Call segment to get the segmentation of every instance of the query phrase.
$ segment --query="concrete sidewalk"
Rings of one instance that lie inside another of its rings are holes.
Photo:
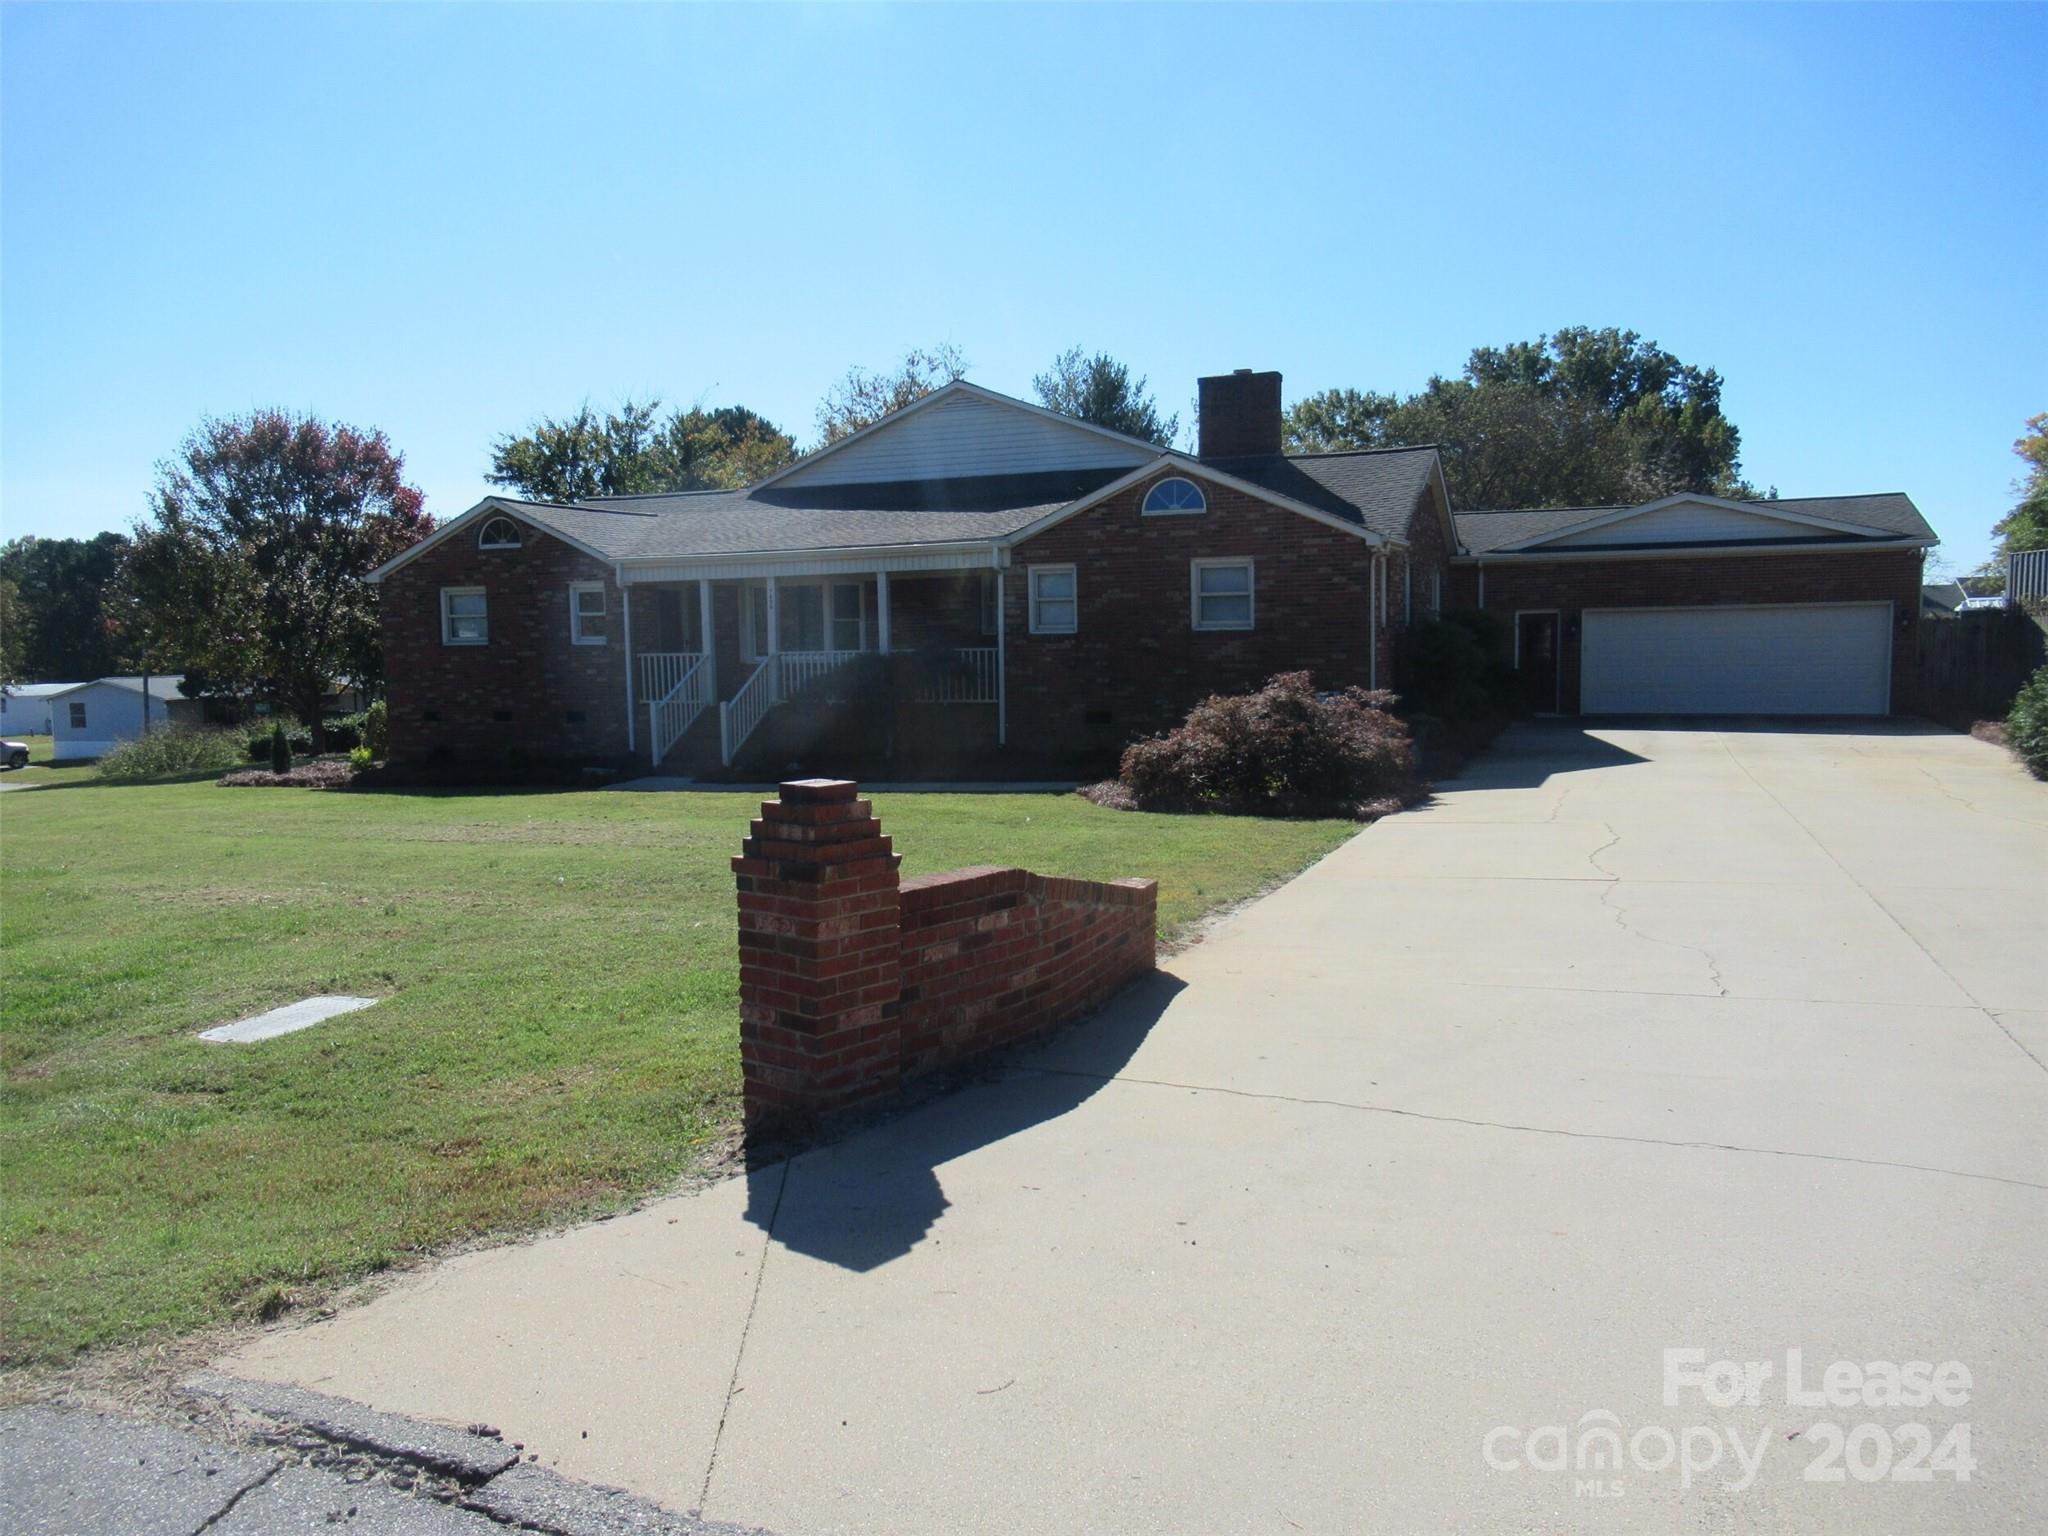
[[[1517,730],[1426,809],[1379,824],[1009,1075],[749,1177],[550,1239],[459,1257],[334,1320],[259,1340],[222,1366],[452,1422],[485,1417],[566,1473],[781,1532],[1316,1530],[2034,1530],[2048,1519],[2048,965],[2048,792],[1983,743],[1909,727],[1855,731]],[[1962,1406],[1810,1408],[1786,1401],[1789,1350],[1813,1379],[1834,1360],[1961,1362],[1972,1378]],[[1755,1405],[1666,1392],[1666,1349],[1771,1366]],[[1910,1463],[1916,1421],[1937,1440],[1966,1423],[1974,1470],[1863,1481],[1874,1461]],[[1629,1447],[1616,1471],[1547,1452],[1611,1423]],[[1843,1481],[1827,1481],[1825,1422],[1873,1425]],[[1657,1431],[1683,1442],[1712,1468],[1654,1467]]]

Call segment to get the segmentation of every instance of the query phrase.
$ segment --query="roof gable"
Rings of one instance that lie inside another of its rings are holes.
[[[881,483],[1045,471],[1128,467],[1148,463],[1162,452],[1154,445],[957,380],[760,482],[759,486]]]
[[[1730,500],[1698,493],[1678,493],[1636,506],[1462,513],[1457,518],[1468,548],[1500,554],[1753,545],[1933,538],[1919,514],[1903,496],[1813,498],[1803,502]]]

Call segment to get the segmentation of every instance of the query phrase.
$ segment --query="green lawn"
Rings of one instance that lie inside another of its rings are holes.
[[[732,793],[359,794],[218,787],[209,782],[106,786],[82,770],[31,768],[4,778],[51,787],[0,794],[0,1360],[17,1365],[275,1311],[301,1289],[358,1276],[463,1238],[586,1214],[661,1187],[729,1148],[738,1110],[734,909],[728,864],[758,797]],[[1157,876],[1165,933],[1298,869],[1354,831],[1352,826],[1105,812],[1073,796],[877,796],[908,874],[994,861],[1079,877]],[[385,995],[379,1007],[252,1047],[202,1044],[193,1031],[320,991]]]

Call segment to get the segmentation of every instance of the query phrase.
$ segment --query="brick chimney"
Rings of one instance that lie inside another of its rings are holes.
[[[1276,371],[1256,372],[1247,368],[1228,374],[1198,379],[1199,457],[1205,459],[1278,454],[1282,446],[1281,374]]]

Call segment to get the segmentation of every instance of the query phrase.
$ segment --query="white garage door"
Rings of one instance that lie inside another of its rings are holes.
[[[1582,713],[1883,715],[1889,710],[1891,604],[1604,610],[1587,610],[1582,620]]]

